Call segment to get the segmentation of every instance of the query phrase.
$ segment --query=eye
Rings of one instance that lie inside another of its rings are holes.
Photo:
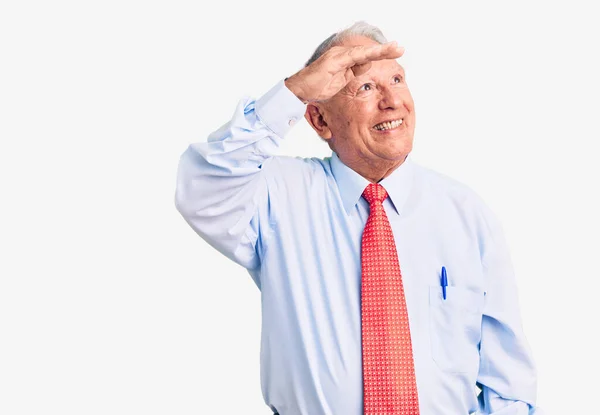
[[[371,84],[367,84],[369,83],[362,85],[359,89],[359,91],[370,91],[372,88]]]
[[[403,77],[399,75],[395,75],[393,79],[394,83],[401,83],[403,79]]]

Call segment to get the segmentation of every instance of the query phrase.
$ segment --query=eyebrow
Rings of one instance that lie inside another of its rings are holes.
[[[344,88],[348,88],[350,85],[354,85],[358,84],[363,85],[365,82],[365,80],[360,80],[356,78],[355,78],[347,84]],[[393,71],[389,71],[393,74],[389,76],[392,76],[399,73],[403,75],[404,77],[405,73],[405,72],[404,68],[401,65]]]

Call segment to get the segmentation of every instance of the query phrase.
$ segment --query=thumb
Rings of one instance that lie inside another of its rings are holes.
[[[371,68],[372,64],[370,61],[364,64],[356,65],[355,65],[351,67],[351,69],[354,74],[354,76],[359,76],[365,73]]]

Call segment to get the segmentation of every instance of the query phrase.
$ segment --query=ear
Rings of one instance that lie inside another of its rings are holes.
[[[327,140],[331,138],[332,134],[327,123],[324,118],[325,112],[322,106],[316,104],[310,103],[307,107],[305,114],[305,118],[308,122],[321,138]]]

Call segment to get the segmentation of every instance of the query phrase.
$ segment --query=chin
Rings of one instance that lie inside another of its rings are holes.
[[[412,144],[402,144],[404,145],[392,146],[395,148],[387,148],[381,153],[385,158],[389,160],[400,161],[404,160],[408,154],[412,151]]]

